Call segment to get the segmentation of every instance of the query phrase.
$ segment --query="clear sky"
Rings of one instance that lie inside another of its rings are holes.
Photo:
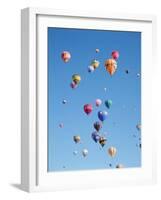
[[[141,122],[141,77],[137,77],[137,73],[141,73],[141,32],[112,31],[53,28],[48,28],[48,171],[57,171],[80,170],[113,168],[120,163],[127,167],[141,167],[141,150],[138,145],[140,144],[140,132],[136,129],[136,125]],[[108,117],[104,122],[100,133],[106,135],[107,140],[107,144],[102,148],[99,143],[95,143],[91,137],[91,133],[96,130],[93,127],[93,123],[98,120],[97,113],[104,110],[108,111]],[[104,67],[105,60],[110,58],[112,50],[119,50],[120,56],[117,62],[118,66],[116,73],[111,77]],[[82,80],[77,88],[73,90],[70,86],[73,74],[80,74]],[[87,69],[93,59],[100,60],[100,66],[93,73],[89,73]],[[64,63],[60,56],[63,51],[69,51],[71,54],[71,59],[68,63]],[[90,102],[93,106],[93,112],[88,116],[84,113],[83,106]],[[117,153],[113,159],[108,155],[107,150],[111,146],[117,147]],[[81,144],[75,144],[73,140],[73,135],[80,135],[81,139]],[[104,103],[106,99],[111,99],[113,103],[111,108],[107,109]],[[103,103],[99,108],[95,107],[95,101],[98,97]],[[88,156],[84,158],[81,151],[85,148],[88,149]],[[94,52],[96,48],[100,49],[99,53]],[[63,123],[63,128],[58,127],[60,123]],[[64,98],[68,103],[62,104]],[[74,151],[78,151],[77,155],[72,154]],[[125,73],[126,68],[130,73]],[[110,168],[109,164],[113,165]]]

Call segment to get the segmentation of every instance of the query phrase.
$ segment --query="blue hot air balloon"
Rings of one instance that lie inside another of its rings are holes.
[[[102,122],[106,119],[108,114],[107,111],[99,111],[98,113],[98,117]]]
[[[93,140],[97,143],[100,139],[100,137],[98,133],[97,132],[93,132],[91,136]]]

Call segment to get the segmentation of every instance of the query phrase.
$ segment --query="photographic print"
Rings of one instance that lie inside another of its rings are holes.
[[[48,37],[48,156],[48,172],[86,170],[128,168],[136,168],[141,167],[141,71],[141,32],[101,30],[62,28],[48,27],[47,33]]]

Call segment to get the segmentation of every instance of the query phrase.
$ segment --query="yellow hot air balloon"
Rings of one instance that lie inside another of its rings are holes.
[[[108,150],[108,154],[112,157],[114,157],[116,155],[117,151],[118,150],[114,147],[110,147]]]
[[[91,66],[95,67],[94,68],[94,69],[98,68],[100,64],[100,62],[98,60],[94,59],[93,61],[92,59]]]
[[[109,59],[105,61],[105,65],[106,69],[109,73],[111,75],[113,75],[115,72],[117,68],[117,62],[113,59]]]
[[[81,78],[79,74],[74,74],[72,77],[73,82],[77,84],[79,84],[79,83],[81,80]]]
[[[81,139],[79,135],[75,135],[77,136],[73,136],[73,139],[75,143],[79,143]]]

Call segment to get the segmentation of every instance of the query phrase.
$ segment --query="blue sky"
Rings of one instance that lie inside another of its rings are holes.
[[[138,146],[140,136],[140,132],[136,129],[136,125],[141,122],[141,78],[136,76],[141,70],[141,32],[112,31],[53,28],[48,28],[48,171],[88,170],[89,169],[101,169],[112,168],[108,165],[111,163],[113,168],[120,163],[127,167],[141,167],[141,150]],[[104,122],[100,134],[106,133],[107,143],[103,148],[92,140],[91,134],[94,130],[93,123],[98,120],[97,113],[104,110],[108,111],[108,117]],[[112,50],[119,50],[120,56],[117,62],[118,66],[116,73],[111,77],[104,67],[105,60],[110,58]],[[70,86],[72,74],[80,74],[82,80],[77,88],[73,90]],[[93,73],[89,73],[87,69],[93,59],[100,60],[100,66]],[[61,54],[65,50],[71,52],[71,59],[68,63],[64,63],[61,58]],[[94,110],[88,117],[83,110],[83,106],[88,103],[92,103]],[[108,155],[107,150],[111,146],[117,147],[117,155],[113,158]],[[111,108],[107,109],[103,102],[109,98],[114,102]],[[73,141],[73,135],[80,135],[81,139],[81,144],[75,144]],[[99,108],[95,107],[95,101],[99,97],[103,103]],[[88,149],[88,155],[85,159],[81,153],[84,148]],[[63,99],[67,100],[67,104],[62,104]],[[74,150],[78,151],[78,155],[73,155]],[[100,49],[99,53],[94,52],[96,48]],[[60,123],[63,123],[63,128],[58,127]],[[125,72],[126,68],[129,72],[127,75]],[[103,88],[107,88],[106,92]]]

